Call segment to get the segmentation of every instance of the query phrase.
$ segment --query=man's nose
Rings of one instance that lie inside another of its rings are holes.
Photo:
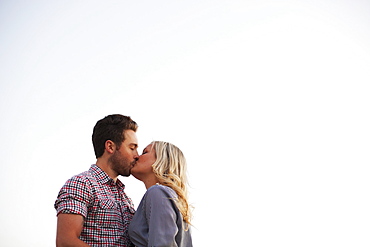
[[[138,153],[136,152],[135,156],[134,154],[134,159],[137,161],[139,157]]]

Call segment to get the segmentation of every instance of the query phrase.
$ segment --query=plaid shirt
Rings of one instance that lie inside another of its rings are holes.
[[[84,216],[84,223],[80,238],[83,241],[92,246],[119,246],[123,247],[132,246],[131,242],[128,235],[128,226],[135,212],[131,199],[127,197],[124,191],[125,186],[118,178],[116,184],[102,169],[93,164],[89,170],[69,179],[61,189],[54,206],[58,214],[62,213],[73,214],[78,214]]]

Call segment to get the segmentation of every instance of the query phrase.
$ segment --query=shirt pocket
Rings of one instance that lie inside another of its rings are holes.
[[[93,215],[95,223],[102,228],[113,228],[117,229],[122,227],[122,217],[120,211],[120,209],[115,200],[107,197],[101,197],[103,198],[99,198],[98,203],[94,209]]]
[[[117,204],[113,199],[103,198],[99,198],[99,207],[102,209],[117,209]]]
[[[132,214],[132,215],[135,214],[134,204],[133,203],[131,199],[132,198],[125,197],[127,198],[124,198],[122,202],[121,202],[123,206],[123,207],[125,210],[126,211]]]

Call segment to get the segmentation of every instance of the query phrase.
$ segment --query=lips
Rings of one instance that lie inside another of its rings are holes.
[[[134,167],[136,164],[136,160],[132,162],[131,163],[131,167]]]

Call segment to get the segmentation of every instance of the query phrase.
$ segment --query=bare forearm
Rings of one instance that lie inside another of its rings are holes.
[[[88,247],[90,246],[78,238],[79,237],[82,231],[84,219],[81,215],[71,214],[59,214],[58,217],[57,227],[56,244],[57,247]]]
[[[57,237],[56,246],[57,247],[89,247],[91,246],[87,244],[79,239],[62,239]]]

